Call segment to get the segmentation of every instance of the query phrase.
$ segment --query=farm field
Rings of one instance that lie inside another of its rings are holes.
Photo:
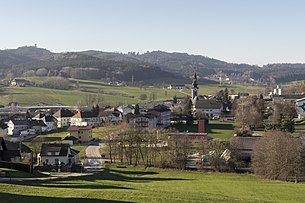
[[[130,167],[126,169],[111,167],[100,173],[91,176],[44,181],[32,181],[30,182],[20,181],[4,183],[0,183],[0,197],[2,203],[29,202],[53,202],[60,203],[87,202],[91,203],[96,202],[303,202],[305,197],[305,184],[299,184],[261,180],[251,175],[244,174],[216,173],[208,173],[188,171],[153,169],[146,169]]]

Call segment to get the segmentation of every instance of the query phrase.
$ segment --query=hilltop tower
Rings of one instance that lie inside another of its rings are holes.
[[[196,71],[193,77],[192,88],[192,92],[191,96],[192,94],[192,99],[193,101],[197,98],[198,94],[198,88],[199,90],[197,80],[197,76]]]

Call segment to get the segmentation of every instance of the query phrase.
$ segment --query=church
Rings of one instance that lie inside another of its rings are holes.
[[[222,103],[214,98],[210,98],[206,96],[200,96],[199,94],[199,90],[197,78],[197,73],[195,72],[193,77],[191,93],[192,109],[193,115],[195,116],[199,114],[201,114],[205,115],[205,117],[209,119],[216,120],[220,118],[221,113],[223,109],[223,107]]]

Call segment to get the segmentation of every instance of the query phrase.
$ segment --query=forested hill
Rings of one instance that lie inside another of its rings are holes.
[[[46,49],[40,48],[33,46],[27,46],[14,49],[0,50],[0,76],[3,78],[7,77],[30,76],[60,76],[84,79],[95,79],[109,81],[114,81],[119,80],[129,82],[133,79],[135,83],[167,83],[185,83],[189,82],[191,76],[196,71],[203,83],[215,82],[220,77],[227,77],[237,82],[252,81],[265,83],[272,82],[282,82],[298,80],[305,78],[305,64],[269,64],[262,67],[245,64],[228,63],[223,61],[199,55],[192,55],[185,53],[170,53],[159,51],[147,52],[143,54],[132,52],[125,54],[121,53],[96,51],[92,50],[80,52],[74,52],[54,53]]]
[[[156,65],[166,71],[180,74],[184,76],[191,76],[195,71],[202,77],[217,80],[220,76],[224,76],[238,80],[238,82],[250,81],[254,80],[257,82],[265,83],[280,82],[285,82],[305,79],[305,64],[270,64],[262,66],[263,67],[247,64],[227,63],[227,62],[199,55],[192,55],[185,53],[170,53],[159,51],[148,52],[141,54],[134,52],[130,52],[126,54],[96,51],[86,51],[82,53],[99,58],[108,60],[119,61],[139,61]]]

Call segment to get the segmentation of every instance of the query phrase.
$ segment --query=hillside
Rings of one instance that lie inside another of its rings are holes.
[[[191,171],[167,170],[149,168],[145,169],[135,167],[119,168],[113,167],[106,167],[103,172],[98,173],[81,177],[77,177],[63,178],[55,180],[37,181],[14,181],[0,183],[0,187],[1,191],[0,195],[2,202],[17,203],[21,202],[68,203],[80,202],[85,203],[112,202],[118,203],[123,202],[216,202],[304,202],[305,195],[304,193],[305,185],[282,182],[274,182],[258,179],[252,175],[244,174],[216,173],[208,173]]]
[[[40,48],[33,46],[26,46],[15,49],[4,50],[0,51],[0,77],[5,78],[10,78],[24,76],[60,76],[78,79],[93,79],[107,82],[116,81],[122,81],[128,84],[133,81],[135,85],[152,84],[156,84],[187,83],[195,71],[198,73],[200,82],[204,84],[214,83],[218,82],[219,78],[228,78],[235,83],[257,83],[270,84],[304,79],[305,75],[304,70],[305,64],[270,64],[260,67],[247,64],[239,64],[231,63],[199,55],[192,55],[185,53],[170,53],[159,51],[147,52],[143,54],[132,52],[126,54],[113,52],[106,52],[91,50],[79,52],[72,52],[54,53],[46,49]]]
[[[134,84],[154,84],[157,80],[159,84],[167,83],[168,84],[177,80],[180,83],[185,83],[187,79],[179,74],[172,73],[162,70],[158,66],[136,60],[126,60],[122,57],[118,60],[108,60],[109,57],[99,58],[94,56],[94,54],[91,55],[78,52],[53,53],[45,49],[29,46],[31,47],[22,47],[15,49],[4,50],[0,52],[0,74],[2,78],[7,77],[8,78],[27,76],[60,76],[77,79],[91,79],[100,80],[108,82],[115,81],[122,81],[126,83],[131,83],[133,79]],[[163,81],[158,80],[163,77]]]

